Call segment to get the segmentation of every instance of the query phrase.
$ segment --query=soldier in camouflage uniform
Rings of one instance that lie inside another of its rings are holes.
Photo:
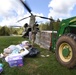
[[[32,38],[31,43],[33,47],[34,45],[34,43],[36,38],[36,34],[39,29],[37,28],[38,26],[37,27],[37,22],[35,22],[35,15],[31,15],[30,20],[30,24],[29,24],[31,28],[32,36]]]
[[[32,36],[30,37],[32,38],[31,42],[32,46],[34,46],[35,36],[34,25],[35,27],[35,16],[33,15],[31,15],[30,20],[29,26],[31,27]]]

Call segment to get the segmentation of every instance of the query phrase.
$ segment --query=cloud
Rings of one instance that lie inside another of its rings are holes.
[[[23,8],[24,9],[21,4],[19,0],[0,0],[0,15],[6,17],[4,16],[8,17],[6,16],[10,17],[10,15],[13,16],[15,11],[18,15],[19,15],[24,12]]]
[[[0,25],[7,25],[8,24],[9,25],[15,22],[17,22],[15,21],[19,19],[18,18],[24,15],[24,9],[19,0],[0,0],[0,16],[1,22],[0,20]]]
[[[25,23],[29,23],[29,18],[26,19],[19,22],[16,22],[19,20],[25,17],[28,17],[30,15],[27,11],[26,13],[25,10],[23,6],[20,2],[19,0],[0,0],[0,24],[1,26],[8,25],[8,26],[13,25],[23,26]],[[34,15],[38,15],[43,16],[43,14],[42,13],[38,13],[32,12]],[[38,18],[36,18],[36,20],[41,20]]]
[[[56,19],[57,18],[63,18],[70,17],[71,16],[71,12],[74,8],[74,7],[76,4],[76,0],[68,0],[70,1],[66,0],[51,0],[48,6],[50,9],[49,11],[51,12],[47,15],[50,17],[51,16]]]

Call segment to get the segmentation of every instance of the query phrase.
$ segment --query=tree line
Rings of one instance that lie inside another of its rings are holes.
[[[53,21],[48,22],[44,23],[41,23],[39,26],[40,30],[53,30],[58,31],[59,27],[60,21],[58,18],[56,22],[53,18]]]
[[[0,26],[0,36],[9,36],[13,34],[17,35],[21,35],[23,31],[23,27],[19,28],[10,27],[4,26]]]

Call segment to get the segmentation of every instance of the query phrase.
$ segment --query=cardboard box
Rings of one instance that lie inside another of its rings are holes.
[[[53,37],[56,38],[57,32],[58,31],[41,31],[41,32],[36,34],[36,38],[35,43],[39,45],[41,47],[49,50],[51,46],[52,40],[52,35],[53,33]]]
[[[19,55],[15,56],[11,56],[8,58],[8,62],[10,67],[19,66],[23,66],[23,60],[21,56]]]

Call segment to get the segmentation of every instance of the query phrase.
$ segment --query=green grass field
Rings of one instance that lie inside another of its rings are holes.
[[[40,46],[35,45],[35,47],[37,47],[39,49],[40,53],[37,57],[32,58],[28,57],[24,57],[24,66],[20,67],[13,67],[11,68],[8,64],[8,63],[4,61],[2,62],[4,66],[4,68],[3,66],[4,70],[2,74],[0,74],[1,75],[76,75],[76,68],[71,69],[67,69],[67,68],[59,64],[60,63],[56,60],[55,55],[56,54],[51,52],[51,51],[38,47]],[[0,53],[4,51],[2,50],[10,45],[14,45],[13,44],[15,45],[21,43],[21,41],[27,40],[21,37],[13,37],[9,36],[11,37],[5,36],[7,37],[0,37]],[[40,55],[46,55],[44,56],[49,55],[49,57],[43,57]],[[0,61],[1,63],[1,58]]]

